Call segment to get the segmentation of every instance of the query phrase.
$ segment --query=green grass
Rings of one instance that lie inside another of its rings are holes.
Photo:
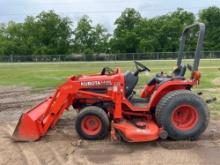
[[[29,86],[35,89],[48,88],[53,88],[65,81],[66,77],[73,75],[99,73],[104,66],[113,67],[111,68],[120,67],[124,71],[129,70],[133,70],[135,69],[134,65],[132,61],[125,61],[121,62],[73,62],[51,63],[0,63],[0,85],[4,85]],[[213,110],[211,114],[215,116],[215,117],[220,115],[220,103],[218,99],[220,96],[220,60],[214,59],[210,60],[201,60],[200,69],[202,76],[200,85],[193,89],[196,91],[203,91],[204,95],[203,97],[206,98],[216,97],[217,101],[209,106],[211,110]],[[141,61],[152,70],[149,75],[141,74],[139,79],[138,88],[142,88],[143,85],[153,76],[163,70],[166,73],[171,73],[175,67],[176,61],[172,60],[164,60],[156,61],[153,60],[149,61]],[[184,63],[192,63],[192,60],[185,60]],[[187,71],[187,76],[189,76],[191,72]]]
[[[0,85],[8,85],[29,86],[35,88],[41,88],[54,87],[63,82],[64,82],[67,77],[71,75],[88,74],[93,73],[97,73],[101,71],[102,67],[106,66],[114,68],[119,66],[123,71],[128,70],[135,70],[133,62],[129,61],[124,61],[122,62],[73,62],[51,63],[0,63]],[[219,78],[220,80],[220,60],[201,60],[200,70],[202,73],[201,86],[200,84],[199,88],[209,88],[220,87],[220,83],[215,85],[212,80]],[[140,74],[140,78],[139,85],[143,85],[148,79],[157,73],[163,71],[167,73],[171,73],[175,66],[175,61],[170,61],[163,60],[159,61],[144,61],[142,62],[152,70],[150,75]],[[187,60],[186,63],[191,63],[191,61]],[[189,70],[187,74],[189,77]]]

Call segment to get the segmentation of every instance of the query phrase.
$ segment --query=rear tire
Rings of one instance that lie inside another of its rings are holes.
[[[169,93],[164,96],[159,102],[156,108],[156,110],[155,114],[156,120],[159,126],[164,128],[168,133],[169,137],[176,140],[186,139],[190,139],[192,140],[196,139],[204,132],[207,127],[209,120],[209,113],[208,108],[206,104],[201,98],[190,91],[184,90],[178,90]]]
[[[98,107],[94,106],[88,106],[80,111],[77,117],[75,125],[76,130],[80,137],[84,139],[91,140],[99,140],[103,139],[108,135],[109,131],[109,120],[107,115],[104,110]]]

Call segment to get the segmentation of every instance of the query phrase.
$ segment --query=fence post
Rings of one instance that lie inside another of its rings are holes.
[[[114,57],[115,57],[114,63],[115,61],[115,67],[116,65],[116,57],[117,59],[116,55],[116,53]]]
[[[13,64],[13,55],[10,56],[10,60]]]

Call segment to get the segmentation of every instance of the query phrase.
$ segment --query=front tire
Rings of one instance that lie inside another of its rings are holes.
[[[156,108],[156,112],[155,114],[157,122],[159,126],[164,128],[168,133],[169,137],[176,140],[186,139],[190,139],[192,140],[196,139],[204,132],[207,127],[209,120],[209,113],[208,108],[206,104],[201,98],[190,91],[184,90],[178,90],[169,93],[164,96],[159,102]]]
[[[77,117],[75,125],[77,133],[78,133],[81,138],[89,140],[99,140],[103,139],[108,135],[109,131],[109,120],[107,115],[104,110],[98,107],[94,106],[88,106],[80,111]]]

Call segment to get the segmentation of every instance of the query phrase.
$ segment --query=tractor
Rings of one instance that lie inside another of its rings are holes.
[[[89,140],[98,140],[103,139],[109,135],[115,140],[122,140],[128,142],[141,142],[152,141],[161,138],[163,139],[170,138],[175,140],[196,139],[206,130],[209,120],[209,111],[206,103],[199,95],[192,93],[192,87],[199,84],[201,74],[198,70],[199,66],[205,31],[205,25],[202,23],[196,23],[186,27],[181,36],[176,68],[170,75],[163,72],[157,74],[146,83],[139,97],[136,96],[134,89],[138,82],[139,76],[142,72],[151,71],[148,67],[137,61],[133,61],[136,68],[134,71],[127,71],[123,73],[120,68],[112,69],[108,67],[104,67],[101,72],[97,74],[72,76],[68,78],[66,82],[59,87],[53,95],[32,109],[22,114],[18,123],[12,136],[15,141],[36,141],[46,134],[49,128],[53,128],[59,119],[63,112],[71,106],[77,111],[77,116],[75,124],[76,131],[81,138]],[[182,61],[184,54],[184,50],[187,34],[194,28],[198,29],[198,39],[193,64],[184,65]],[[185,75],[187,69],[192,73],[187,79]]]

